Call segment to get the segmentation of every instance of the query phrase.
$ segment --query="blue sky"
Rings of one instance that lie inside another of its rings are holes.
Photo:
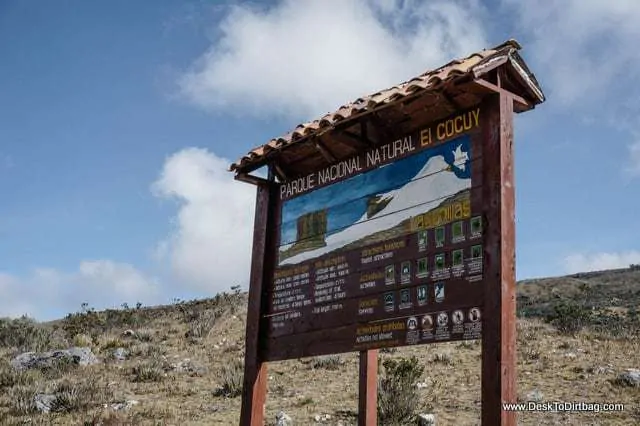
[[[73,1],[55,2],[6,0],[0,3],[0,193],[0,316],[27,313],[46,320],[79,308],[82,301],[99,308],[140,301],[146,304],[170,302],[173,298],[207,297],[238,284],[247,286],[254,188],[233,181],[225,166],[247,150],[358,97],[405,80],[425,70],[513,37],[524,45],[522,53],[548,95],[548,102],[516,119],[517,271],[518,279],[640,263],[639,233],[640,125],[640,58],[635,52],[640,36],[640,3],[635,1],[595,2],[549,0],[544,7],[511,0],[484,2],[472,0],[422,2],[385,0],[252,2],[176,1]]]

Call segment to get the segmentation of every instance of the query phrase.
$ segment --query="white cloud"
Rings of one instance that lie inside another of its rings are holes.
[[[203,149],[189,148],[176,153],[166,160],[161,175],[151,188],[156,196],[178,200],[180,206],[175,228],[168,239],[160,243],[156,255],[170,260],[173,272],[183,286],[213,295],[219,291],[225,291],[234,285],[248,285],[256,187],[245,183],[236,182],[227,170],[229,161]]]
[[[637,117],[640,112],[640,75],[636,71],[640,66],[640,55],[636,54],[640,36],[640,2],[636,0],[546,0],[543,7],[539,2],[512,0],[501,0],[508,11],[512,13],[518,29],[527,39],[526,52],[532,66],[538,75],[550,101],[549,107],[563,109],[575,115],[586,114],[597,121],[616,129],[628,131],[630,137],[640,132]],[[640,160],[637,145],[631,145],[630,153],[632,162],[626,165],[626,169],[638,174]]]
[[[508,9],[515,12],[515,18],[519,29],[529,36],[530,42],[527,46],[527,50],[536,63],[544,68],[544,78],[542,82],[549,90],[550,99],[565,105],[577,106],[586,99],[601,99],[605,92],[612,90],[615,79],[620,78],[624,81],[638,78],[634,70],[640,66],[640,57],[636,52],[640,34],[640,26],[636,25],[640,18],[640,3],[636,0],[617,0],[613,1],[591,0],[546,0],[544,6],[537,2],[514,0],[502,0]]]
[[[595,271],[611,269],[624,268],[629,267],[630,264],[640,264],[640,252],[636,251],[618,252],[614,252],[608,253],[604,252],[600,253],[586,254],[574,254],[570,255],[565,258],[565,271],[570,274],[581,272]]]
[[[640,141],[636,141],[628,146],[629,154],[629,166],[628,171],[633,175],[640,175]]]
[[[220,24],[219,37],[180,80],[181,91],[190,101],[204,108],[223,111],[236,110],[243,114],[278,115],[309,119],[334,109],[346,102],[410,78],[428,69],[486,46],[485,35],[481,24],[484,11],[476,0],[442,0],[427,2],[415,0],[368,0],[339,1],[285,0],[270,8],[234,6]]]
[[[48,313],[63,311],[69,312],[78,310],[81,304],[85,302],[97,309],[118,307],[125,302],[132,305],[139,301],[146,305],[163,302],[158,282],[154,279],[146,276],[131,265],[107,260],[85,260],[80,263],[77,271],[65,272],[49,268],[35,268],[28,276],[20,277],[0,272],[0,308],[0,316],[17,316],[25,314],[41,319],[51,319]],[[29,288],[30,292],[25,292],[24,288]]]

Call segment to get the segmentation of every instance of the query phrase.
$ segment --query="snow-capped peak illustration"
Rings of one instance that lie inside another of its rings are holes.
[[[456,166],[463,171],[465,171],[466,166],[466,162],[469,160],[468,153],[462,150],[462,145],[458,145],[458,147],[453,151],[452,152],[454,156],[454,165]]]

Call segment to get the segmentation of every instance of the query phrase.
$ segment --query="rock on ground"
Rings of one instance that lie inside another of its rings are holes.
[[[544,397],[543,396],[542,392],[536,389],[531,391],[526,394],[526,401],[538,402],[542,401]]]
[[[329,421],[331,418],[332,417],[328,414],[323,414],[321,415],[315,415],[314,418],[315,422],[320,423]]]
[[[205,375],[207,371],[206,367],[204,367],[194,363],[189,359],[185,359],[181,361],[171,365],[170,369],[176,372],[181,373],[188,373],[192,375],[199,376]]]
[[[42,353],[30,352],[22,353],[11,360],[11,364],[14,369],[21,371],[29,369],[48,367],[53,366],[56,362],[67,361],[82,366],[97,364],[98,360],[89,347],[74,347],[69,349],[52,351]]]
[[[640,387],[640,369],[628,369],[623,373],[618,376],[618,382],[625,385],[633,387]]]
[[[276,418],[276,426],[291,426],[293,425],[291,417],[286,414],[285,412],[281,411],[277,413]]]
[[[111,404],[111,408],[115,411],[118,411],[125,410],[129,409],[135,405],[139,404],[139,401],[135,400],[127,400],[127,401],[116,403]]]
[[[36,394],[34,397],[34,402],[37,410],[43,413],[49,413],[53,405],[56,400],[56,396],[51,394]]]
[[[419,414],[418,422],[419,426],[435,426],[435,415],[433,414],[421,414],[420,416]]]
[[[114,359],[118,360],[119,361],[125,361],[128,355],[128,351],[125,348],[121,347],[114,349],[113,355]]]

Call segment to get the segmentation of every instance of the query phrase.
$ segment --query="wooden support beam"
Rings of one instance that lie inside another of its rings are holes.
[[[374,143],[369,139],[368,128],[368,124],[366,120],[360,120],[360,137],[363,142],[370,147],[374,147]]]
[[[515,103],[514,108],[516,111],[521,110],[527,110],[532,107],[530,103],[526,100],[520,96],[514,94],[486,80],[482,79],[477,79],[472,82],[473,85],[477,87],[482,89],[486,92],[492,92],[498,94],[504,94],[512,99],[513,102]]]
[[[353,132],[349,131],[343,131],[339,133],[339,134],[347,138],[358,146],[362,148],[367,148],[371,146],[370,141],[366,141],[359,135]]]
[[[274,172],[277,176],[281,183],[288,180],[288,173],[284,171],[282,166],[278,163],[274,163],[273,168],[274,166]]]
[[[505,92],[486,96],[481,108],[481,121],[483,136],[482,161],[483,231],[483,280],[485,284],[482,331],[482,376],[481,380],[482,416],[482,426],[517,426],[516,411],[502,411],[502,403],[517,403],[516,378],[516,310],[515,276],[515,202],[513,160],[513,132],[512,128],[514,100]]]
[[[372,350],[360,351],[359,370],[359,399],[358,426],[373,426],[377,425],[377,403],[378,357],[378,349]]]
[[[250,175],[247,173],[239,173],[235,175],[234,179],[240,181],[251,184],[260,186],[261,185],[265,185],[269,184],[269,181],[262,178],[256,176]]]
[[[395,138],[395,132],[386,125],[377,114],[373,113],[370,118],[370,122],[374,128],[376,132],[378,132],[385,141],[388,142],[392,141],[397,138]]]
[[[267,365],[261,358],[259,341],[261,324],[260,314],[264,311],[265,299],[264,284],[269,273],[269,266],[272,262],[271,254],[273,242],[269,236],[268,230],[271,229],[274,219],[270,213],[272,212],[276,196],[273,180],[274,176],[272,168],[269,169],[269,178],[266,184],[261,184],[257,187],[250,280],[249,295],[246,325],[244,373],[240,418],[240,426],[262,426],[264,422],[264,411],[266,399],[267,383]]]
[[[314,145],[315,147],[327,161],[327,162],[332,163],[336,161],[337,161],[336,157],[332,154],[326,146],[321,142],[319,138],[314,139]]]

